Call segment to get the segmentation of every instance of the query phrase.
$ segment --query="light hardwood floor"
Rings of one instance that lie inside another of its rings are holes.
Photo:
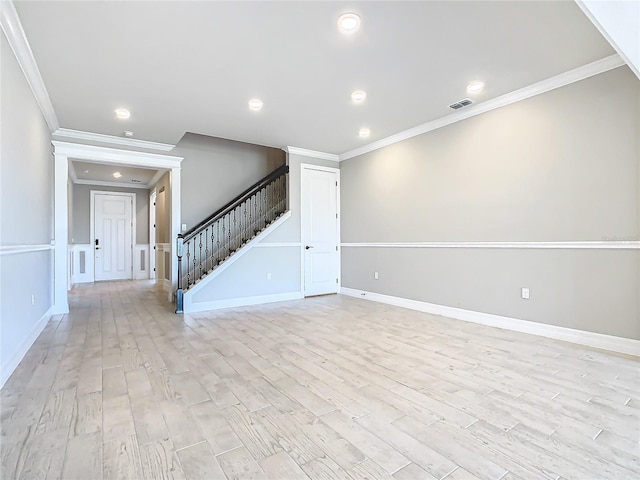
[[[1,478],[206,479],[409,479],[486,480],[546,479],[615,480],[640,478],[640,364],[638,359],[341,296],[328,296],[277,304],[224,310],[182,317],[174,315],[163,294],[148,282],[114,282],[76,287],[71,293],[71,314],[51,321],[1,392]]]

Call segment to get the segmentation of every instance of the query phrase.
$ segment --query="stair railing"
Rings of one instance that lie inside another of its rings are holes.
[[[287,211],[287,187],[286,176],[289,170],[288,165],[283,165],[246,190],[213,214],[185,233],[178,235],[176,249],[178,260],[178,282],[176,296],[176,313],[183,313],[183,296],[186,291],[215,269],[238,250]]]

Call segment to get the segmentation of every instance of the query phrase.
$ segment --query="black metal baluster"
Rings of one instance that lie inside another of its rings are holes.
[[[189,288],[191,284],[190,277],[190,271],[189,273],[190,265],[190,255],[191,257],[190,248],[190,242],[191,241],[187,242],[186,262],[187,276],[187,288]]]
[[[216,259],[216,265],[219,265],[220,263],[221,244],[220,239],[220,222],[219,220],[216,222],[217,228],[216,227],[217,233],[217,240]]]
[[[228,232],[227,257],[231,256],[232,239],[231,230],[231,215],[230,212],[227,216],[228,220],[228,229],[227,234]]]

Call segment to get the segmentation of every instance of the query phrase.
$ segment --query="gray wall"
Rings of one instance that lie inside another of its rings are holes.
[[[149,190],[143,189],[77,184],[73,184],[73,194],[70,200],[73,206],[71,210],[72,219],[71,220],[73,233],[70,238],[70,243],[81,244],[88,244],[90,241],[90,194],[91,190],[98,191],[129,193],[136,193],[136,223],[135,244],[149,244]]]
[[[504,107],[341,163],[342,237],[343,243],[396,242],[550,241],[588,241],[639,240],[640,230],[640,170],[639,121],[640,83],[625,66],[532,98]],[[427,302],[640,340],[640,254],[639,250],[434,249],[386,249],[370,247],[344,247],[342,252],[343,286]],[[531,300],[520,299],[520,287],[531,288]],[[380,281],[373,280],[373,271],[380,273]]]
[[[36,101],[16,60],[2,32],[0,36],[0,59],[1,63],[0,94],[2,100],[0,150],[0,242],[1,246],[49,244],[53,235],[53,158],[51,154],[50,133]],[[3,378],[10,372],[7,368],[16,361],[33,333],[37,333],[38,322],[52,305],[52,274],[53,256],[52,251],[35,252],[0,256],[0,359]],[[31,299],[32,294],[36,298],[33,306]]]
[[[195,134],[186,133],[171,153],[175,155],[184,157],[181,166],[182,189],[181,194],[181,222],[191,228],[200,222],[279,166],[285,163],[285,154],[282,150]]]

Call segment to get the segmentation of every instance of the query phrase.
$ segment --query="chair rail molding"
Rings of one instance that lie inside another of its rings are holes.
[[[457,248],[480,249],[626,249],[635,250],[640,249],[640,241],[615,241],[552,241],[530,242],[523,241],[513,242],[403,242],[362,242],[342,243],[340,247],[351,248],[357,247],[360,248]]]

